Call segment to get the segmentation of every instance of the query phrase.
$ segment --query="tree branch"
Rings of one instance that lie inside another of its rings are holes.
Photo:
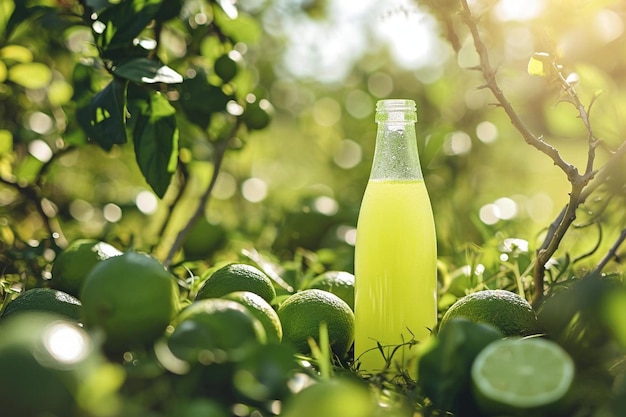
[[[623,229],[618,237],[612,246],[604,257],[598,263],[590,274],[589,276],[598,275],[611,260],[617,258],[617,251],[621,245],[626,239],[626,229]]]
[[[207,188],[200,197],[197,208],[183,228],[178,233],[163,263],[165,267],[169,267],[175,254],[180,250],[185,239],[195,224],[203,215],[211,194],[215,186],[221,167],[224,157],[229,145],[240,125],[240,118],[238,118],[232,129],[230,134],[224,139],[216,143],[214,161],[214,168],[210,182]]]
[[[472,15],[468,4],[466,0],[461,0],[462,8],[461,15],[465,23],[470,30],[474,43],[476,51],[480,59],[480,66],[473,68],[481,71],[486,84],[482,87],[490,90],[497,100],[497,105],[503,108],[513,125],[521,134],[525,142],[539,150],[551,158],[558,167],[565,172],[568,178],[576,178],[578,171],[576,167],[563,159],[557,149],[545,142],[541,136],[536,136],[527,126],[519,116],[498,85],[496,78],[496,71],[492,66],[490,62],[488,51],[480,35],[476,21]]]
[[[176,195],[170,203],[166,207],[166,211],[165,218],[158,230],[157,236],[164,236],[165,232],[170,224],[170,221],[172,218],[171,214],[178,205],[182,198],[189,184],[188,178],[189,176],[186,165],[179,160],[177,164],[177,170],[176,172],[180,174],[179,176],[181,179],[181,185]],[[158,242],[151,248],[151,252],[154,251],[155,247],[158,246]]]
[[[575,106],[587,132],[588,151],[585,172],[581,174],[576,166],[566,161],[560,154],[558,150],[533,133],[519,116],[500,88],[496,78],[496,71],[490,63],[488,51],[481,37],[477,23],[469,7],[467,0],[461,0],[462,9],[461,15],[471,34],[480,62],[479,66],[472,68],[481,72],[486,83],[478,88],[488,88],[495,97],[497,101],[496,105],[503,108],[513,125],[522,136],[525,142],[534,147],[552,159],[553,163],[563,171],[571,185],[568,203],[550,226],[544,241],[536,253],[534,276],[535,293],[533,303],[536,307],[542,300],[544,291],[545,265],[557,250],[562,240],[576,218],[576,210],[599,185],[598,181],[592,187],[586,188],[597,173],[594,169],[595,151],[600,142],[594,135],[589,118],[589,110],[584,107],[575,91],[573,83],[563,76],[558,65],[552,64],[565,92],[569,97],[569,102]],[[612,160],[619,160],[619,155],[624,154],[625,141],[618,151],[613,155]]]

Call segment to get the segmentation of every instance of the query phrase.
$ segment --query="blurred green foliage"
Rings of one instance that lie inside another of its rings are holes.
[[[442,307],[466,292],[486,286],[508,288],[522,293],[530,291],[533,255],[568,198],[569,182],[547,157],[525,143],[484,88],[480,73],[467,69],[479,64],[470,36],[460,20],[456,2],[365,2],[359,7],[335,1],[249,0],[236,3],[202,0],[167,1],[130,0],[117,3],[96,0],[16,2],[1,0],[0,37],[0,224],[3,272],[31,280],[44,279],[56,252],[73,239],[89,237],[144,250],[174,261],[194,260],[201,269],[224,260],[241,257],[241,250],[253,248],[277,264],[289,262],[301,248],[314,254],[325,268],[351,271],[356,220],[373,153],[375,130],[372,111],[378,98],[410,97],[418,103],[419,152],[435,214],[439,243]],[[548,75],[539,78],[526,70],[530,58],[537,52],[556,58],[566,74],[576,74],[576,90],[589,111],[595,135],[602,140],[594,162],[598,168],[624,140],[626,61],[619,53],[626,41],[619,2],[535,2],[523,10],[508,1],[474,3],[501,88],[529,127],[560,151],[564,158],[583,170],[587,155],[587,135],[575,109],[561,100],[560,84]],[[555,282],[593,268],[607,252],[624,227],[625,177],[623,158],[578,211],[578,217],[549,266],[549,279]],[[215,183],[201,216],[217,235],[207,246],[169,253],[215,179]],[[607,272],[623,272],[619,262],[608,262]]]

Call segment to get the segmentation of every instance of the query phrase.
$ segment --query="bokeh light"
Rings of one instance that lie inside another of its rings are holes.
[[[29,143],[28,149],[30,154],[38,160],[45,163],[51,159],[53,155],[53,152],[49,145],[44,141],[40,139],[36,139]]]
[[[158,200],[154,194],[149,191],[145,190],[141,191],[136,195],[135,200],[136,207],[143,213],[148,215],[156,212],[158,208]]]
[[[107,203],[103,208],[103,216],[108,222],[115,223],[120,221],[122,217],[122,209],[117,205],[113,203]]]
[[[362,149],[360,145],[356,142],[350,139],[343,139],[339,144],[333,155],[333,159],[336,165],[343,169],[348,169],[352,168],[356,166],[361,162],[362,158]]]
[[[219,172],[212,194],[216,198],[220,200],[226,200],[232,197],[236,193],[237,189],[237,182],[234,176],[227,172],[223,170]]]
[[[58,361],[69,365],[79,362],[87,356],[90,348],[90,342],[87,334],[81,329],[74,325],[68,323],[58,322],[50,325],[46,330],[43,339],[44,345],[49,353]]]
[[[244,198],[250,202],[255,203],[261,202],[266,198],[268,191],[268,187],[266,182],[258,178],[247,178],[241,185],[241,191]]]
[[[472,148],[472,144],[471,137],[466,133],[462,131],[456,131],[446,137],[446,140],[444,144],[444,152],[448,155],[454,156],[455,155],[461,155],[466,154],[470,152]]]
[[[489,121],[483,121],[478,124],[476,128],[476,135],[479,140],[484,143],[491,143],[495,142],[498,138],[498,129],[496,125]]]

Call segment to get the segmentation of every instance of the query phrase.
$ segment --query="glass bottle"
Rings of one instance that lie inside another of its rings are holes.
[[[378,126],[373,164],[359,212],[355,252],[355,359],[361,363],[360,369],[375,372],[383,369],[389,356],[396,346],[403,345],[393,356],[390,363],[392,369],[404,369],[415,375],[415,345],[407,342],[426,340],[437,322],[436,294],[437,287],[436,268],[437,251],[433,213],[421,170],[416,141],[415,125],[417,118],[414,100],[382,100],[377,103],[375,120]],[[383,347],[385,357],[379,352],[378,343]]]

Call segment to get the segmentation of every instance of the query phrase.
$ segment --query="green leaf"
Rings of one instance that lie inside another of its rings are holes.
[[[28,63],[32,62],[34,58],[31,50],[21,45],[12,44],[4,47],[0,50],[0,57],[10,65],[13,63]]]
[[[95,141],[99,146],[108,151],[116,144],[122,144],[127,142],[125,123],[125,106],[126,82],[114,78],[102,91],[95,95],[87,105],[79,108],[77,111],[78,122],[91,140]]]
[[[217,0],[217,3],[226,15],[231,19],[236,19],[238,16],[238,10],[235,4],[237,2],[233,0]]]
[[[105,58],[115,55],[116,50],[133,47],[133,41],[148,25],[160,11],[162,0],[125,0],[106,9],[97,17],[97,21],[93,25],[95,39],[97,45],[102,51]]]
[[[73,95],[72,100],[77,103],[79,106],[84,104],[91,99],[91,95],[93,82],[92,78],[94,74],[94,70],[92,66],[79,63],[77,63],[73,70],[72,77]]]
[[[9,80],[23,87],[30,89],[38,89],[46,87],[50,82],[52,78],[52,72],[50,68],[44,64],[40,63],[24,63],[22,64],[17,64],[9,68],[8,75]]]
[[[472,415],[472,410],[474,406],[471,396],[471,377],[470,373],[471,365],[480,351],[490,343],[503,337],[502,333],[493,327],[485,324],[471,322],[463,318],[454,318],[444,326],[434,340],[420,356],[418,370],[418,382],[425,393],[437,409],[454,412],[458,416]]]
[[[222,33],[226,35],[235,41],[250,44],[256,43],[260,38],[262,34],[262,31],[258,21],[248,15],[241,13],[235,18],[230,18],[222,9],[216,9],[215,16],[215,20]]]
[[[20,24],[49,12],[55,12],[55,8],[41,5],[26,7],[26,6],[24,1],[15,1],[15,8],[6,23],[4,35],[6,39],[10,38],[14,31]],[[0,4],[0,10],[4,12],[11,8],[3,4]],[[5,4],[5,1],[1,2]],[[9,15],[7,14],[3,16]]]
[[[15,7],[15,1],[11,0],[0,0],[0,33],[4,33],[8,39],[8,33],[5,32],[5,29],[14,11]]]
[[[164,22],[176,18],[179,14],[182,8],[182,0],[166,0],[162,2],[162,3],[158,13],[155,17],[156,21]]]
[[[13,149],[13,134],[8,130],[4,129],[0,129],[0,156],[11,153]]]
[[[544,77],[549,75],[551,71],[551,56],[547,53],[541,52],[537,52],[529,59],[527,71],[530,75]]]
[[[140,57],[129,60],[115,67],[112,71],[115,75],[140,84],[142,83],[151,84],[155,83],[176,84],[183,82],[183,77],[178,73],[169,67],[149,58]]]
[[[177,127],[175,109],[161,93],[153,91],[149,92],[142,91],[137,87],[130,87],[132,98],[129,99],[129,108],[133,130],[133,137],[136,160],[145,179],[159,197],[163,197],[170,183],[172,175],[176,169],[178,154],[178,142],[179,132]]]

